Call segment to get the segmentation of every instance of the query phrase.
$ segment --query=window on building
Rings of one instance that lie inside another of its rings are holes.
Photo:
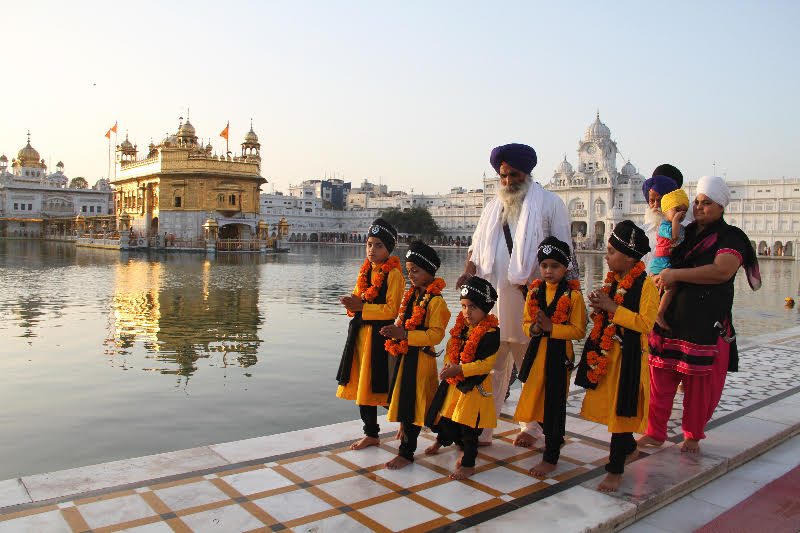
[[[19,205],[18,203],[14,203],[14,208],[15,210],[19,210]]]
[[[81,207],[81,212],[87,212],[87,205],[86,207],[85,205]]]
[[[90,213],[94,213],[94,206],[89,206],[89,211]]]
[[[234,195],[230,195],[229,197],[229,201],[230,205],[235,206],[236,204],[236,196]]]
[[[182,205],[182,200],[181,196],[175,196],[174,199],[174,207],[181,207]]]
[[[624,202],[620,201],[618,203],[618,208],[622,209],[621,208],[623,207],[623,203]]]

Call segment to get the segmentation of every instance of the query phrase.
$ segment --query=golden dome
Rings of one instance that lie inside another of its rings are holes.
[[[27,145],[18,151],[17,158],[20,162],[22,166],[29,166],[25,163],[39,163],[40,159],[40,155],[37,150],[32,147],[28,139]]]
[[[258,138],[251,125],[251,127],[247,134],[245,135],[244,142],[253,144],[258,143]]]
[[[186,123],[182,124],[178,131],[178,137],[193,137],[196,135],[196,131],[194,127],[190,122],[187,117]]]

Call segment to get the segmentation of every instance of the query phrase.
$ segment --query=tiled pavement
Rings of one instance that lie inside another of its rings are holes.
[[[244,531],[248,530],[281,531],[410,531],[529,528],[532,522],[565,531],[623,526],[657,509],[662,504],[744,462],[800,430],[800,369],[790,363],[800,355],[798,328],[780,334],[751,340],[741,352],[741,373],[731,374],[700,458],[682,455],[671,442],[630,464],[619,495],[603,495],[593,490],[607,460],[607,429],[574,416],[583,392],[571,392],[568,437],[558,468],[549,479],[537,480],[526,473],[539,458],[541,449],[527,450],[510,445],[516,428],[507,421],[501,422],[492,447],[481,448],[475,476],[465,482],[448,479],[457,455],[451,447],[432,457],[421,453],[433,437],[428,432],[421,435],[416,464],[398,471],[387,470],[383,464],[395,454],[397,443],[388,432],[379,447],[353,452],[346,447],[360,432],[360,421],[141,458],[0,482],[0,531]],[[675,409],[672,424],[673,441],[679,440],[679,409]]]

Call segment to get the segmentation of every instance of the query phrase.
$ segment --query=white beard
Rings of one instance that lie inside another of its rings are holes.
[[[653,208],[648,207],[645,211],[644,216],[644,221],[645,225],[652,228],[658,226],[662,221],[664,219],[663,214],[660,210]]]
[[[500,187],[497,194],[499,199],[503,205],[502,218],[501,220],[503,224],[508,224],[517,222],[520,216],[524,200],[531,186],[532,179],[529,175],[521,185],[514,191],[509,190],[508,188]]]

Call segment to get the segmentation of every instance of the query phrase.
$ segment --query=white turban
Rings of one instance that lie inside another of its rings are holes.
[[[723,207],[723,208],[727,206],[730,200],[730,192],[728,187],[723,178],[715,176],[703,176],[698,181],[696,189],[696,195],[702,194]]]

